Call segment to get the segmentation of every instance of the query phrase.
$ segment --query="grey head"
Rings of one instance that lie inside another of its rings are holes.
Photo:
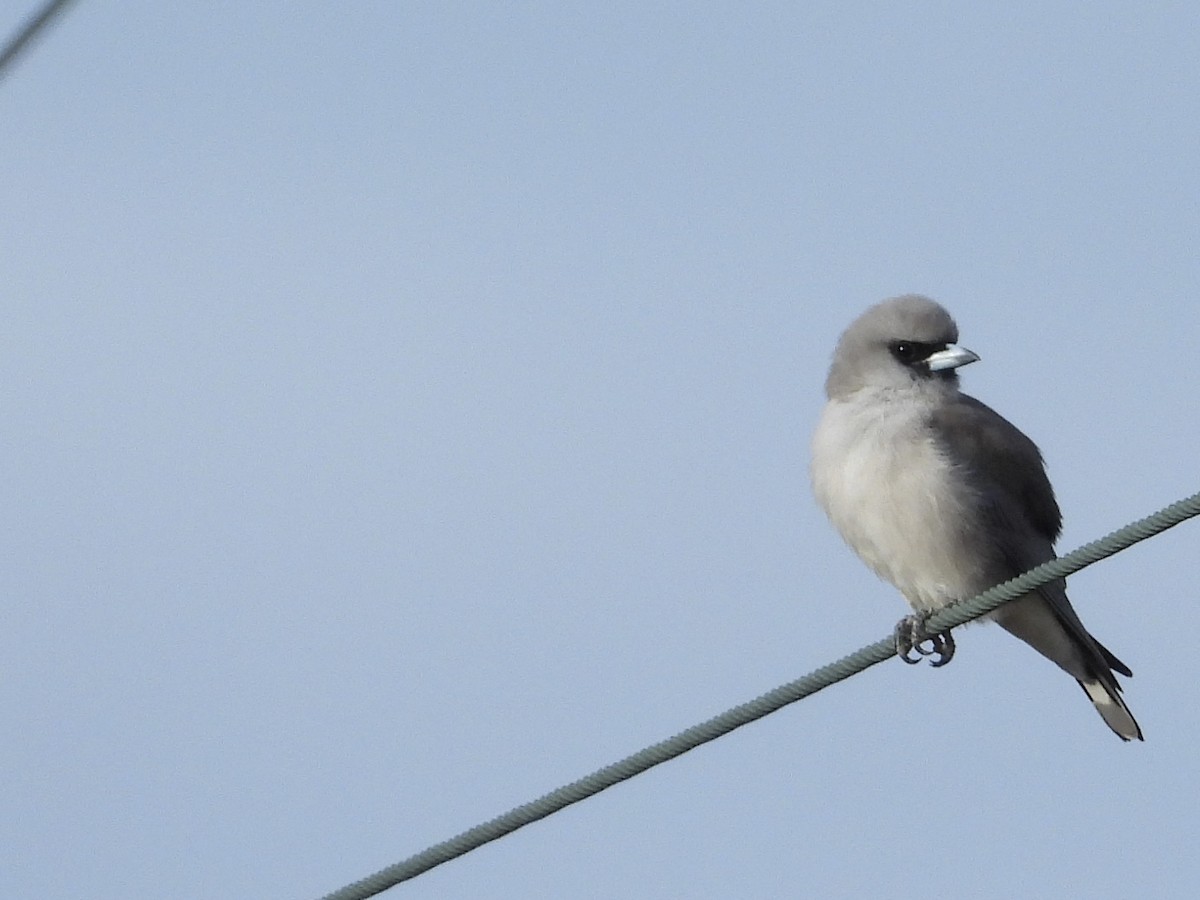
[[[864,388],[876,390],[900,389],[922,385],[941,385],[953,390],[957,385],[956,368],[979,359],[978,355],[956,345],[958,330],[953,318],[939,303],[920,295],[905,295],[881,302],[869,308],[850,324],[839,339],[826,383],[826,394],[831,399],[844,399]]]

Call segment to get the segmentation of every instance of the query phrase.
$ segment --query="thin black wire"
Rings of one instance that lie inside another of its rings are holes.
[[[52,0],[31,17],[5,45],[0,52],[0,80],[4,77],[6,71],[21,53],[40,32],[60,13],[70,4],[73,0]]]

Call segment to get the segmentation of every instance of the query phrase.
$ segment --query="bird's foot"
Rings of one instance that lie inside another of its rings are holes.
[[[907,616],[900,620],[895,627],[894,636],[896,653],[907,664],[916,664],[920,660],[909,655],[913,651],[922,656],[934,656],[930,663],[934,668],[943,666],[952,660],[955,650],[955,644],[951,631],[946,631],[940,634],[930,634],[926,628],[926,624],[932,613],[927,611]]]

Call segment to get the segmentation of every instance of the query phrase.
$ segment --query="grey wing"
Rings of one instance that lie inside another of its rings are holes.
[[[984,403],[961,393],[953,403],[946,404],[932,415],[931,426],[949,458],[966,469],[980,496],[980,512],[995,561],[993,575],[996,582],[1013,578],[1035,566],[1055,558],[1053,545],[1061,530],[1061,514],[1038,447],[1026,435]],[[1110,668],[1129,676],[1130,670],[1088,633],[1066,595],[1065,581],[1059,579],[1036,590],[1081,652],[1088,674],[1113,684]]]
[[[1009,527],[1016,526],[1020,531],[1038,536],[1048,544],[1050,555],[1029,562],[1026,568],[1052,558],[1052,547],[1061,532],[1061,512],[1045,470],[1040,450],[1025,434],[989,407],[972,397],[960,394],[954,402],[943,405],[932,417],[932,425],[939,441],[946,449],[950,458],[968,469],[973,480],[994,496],[994,501],[1004,505]]]

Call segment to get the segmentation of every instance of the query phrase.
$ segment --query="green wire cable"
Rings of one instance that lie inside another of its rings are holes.
[[[332,893],[321,900],[364,900],[617,784],[895,656],[894,638],[890,635],[836,661],[570,783]],[[1200,492],[1058,558],[970,599],[945,608],[930,618],[926,628],[933,634],[977,618],[1045,583],[1067,576],[1200,514]]]

